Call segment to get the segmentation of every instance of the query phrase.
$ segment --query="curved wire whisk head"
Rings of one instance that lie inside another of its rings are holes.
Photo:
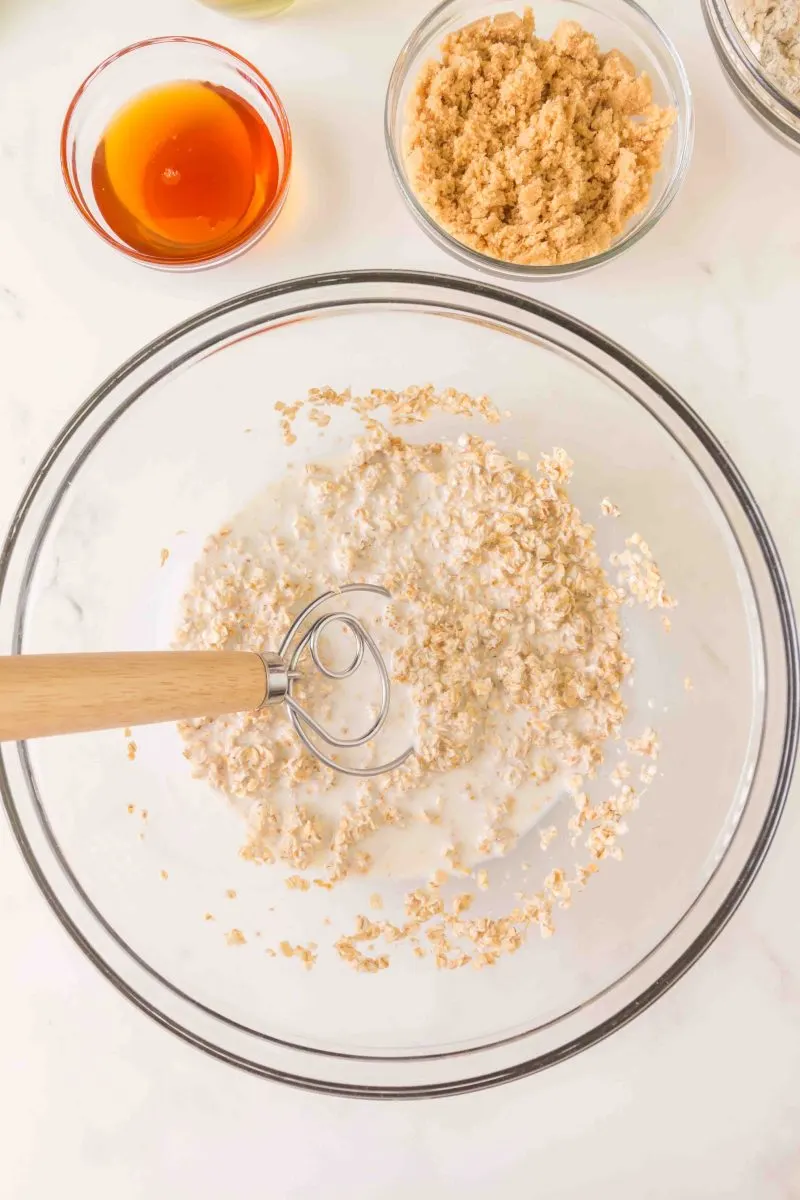
[[[285,690],[282,698],[287,705],[289,718],[299,738],[317,759],[335,771],[356,777],[369,778],[390,772],[403,764],[414,751],[413,745],[390,761],[377,766],[357,767],[344,765],[334,760],[312,740],[312,735],[333,749],[351,749],[366,744],[381,731],[389,714],[391,695],[390,677],[380,650],[371,635],[358,618],[345,611],[328,613],[320,616],[303,632],[303,626],[318,608],[339,595],[360,592],[391,598],[390,593],[383,587],[367,584],[352,584],[319,596],[302,610],[281,642],[278,653],[286,672]],[[370,653],[379,674],[381,695],[378,713],[369,728],[356,737],[340,737],[331,733],[303,708],[293,695],[293,686],[302,677],[297,667],[306,652],[321,675],[332,680],[344,680],[354,675],[362,665],[366,651]],[[319,640],[326,628],[335,623],[343,625],[354,635],[355,649],[352,661],[344,668],[333,668],[323,660]]]

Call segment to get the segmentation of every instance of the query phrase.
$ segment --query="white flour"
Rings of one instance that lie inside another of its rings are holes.
[[[761,64],[766,74],[778,88],[794,99],[800,98],[800,0],[738,0],[733,9],[735,19],[742,34]]]

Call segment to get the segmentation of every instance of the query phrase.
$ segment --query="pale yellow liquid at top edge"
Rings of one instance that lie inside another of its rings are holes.
[[[290,6],[295,0],[199,0],[205,6],[233,16],[250,17],[259,17],[277,14]]]

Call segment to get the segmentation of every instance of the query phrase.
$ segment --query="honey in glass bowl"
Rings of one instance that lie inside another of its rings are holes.
[[[117,236],[136,251],[161,258],[184,258],[187,253],[223,251],[238,241],[265,217],[276,196],[280,175],[278,156],[271,134],[259,114],[245,99],[223,86],[192,80],[180,80],[151,87],[130,99],[109,121],[94,155],[91,177],[95,199],[102,216]]]

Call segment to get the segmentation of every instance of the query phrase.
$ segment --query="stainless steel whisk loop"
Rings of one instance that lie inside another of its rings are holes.
[[[316,619],[305,632],[301,632],[307,620],[319,607],[340,595],[356,592],[364,592],[391,598],[389,592],[383,587],[367,584],[352,584],[320,595],[302,610],[283,639],[277,653],[265,653],[261,655],[267,669],[267,693],[264,704],[286,703],[290,720],[300,739],[314,756],[327,766],[338,772],[357,777],[368,778],[387,773],[401,766],[413,752],[413,746],[390,761],[377,766],[353,767],[335,761],[312,741],[311,733],[334,749],[351,749],[365,744],[377,735],[384,726],[390,709],[391,689],[389,675],[382,655],[372,636],[357,617],[343,611],[324,614]],[[354,675],[362,665],[366,650],[370,653],[378,671],[380,682],[381,697],[377,717],[365,732],[355,737],[339,737],[324,728],[293,696],[293,686],[302,677],[297,667],[307,650],[314,665],[324,677],[334,680],[344,680]],[[352,661],[345,668],[333,668],[323,660],[319,640],[326,628],[335,623],[343,625],[351,631],[356,644]]]

